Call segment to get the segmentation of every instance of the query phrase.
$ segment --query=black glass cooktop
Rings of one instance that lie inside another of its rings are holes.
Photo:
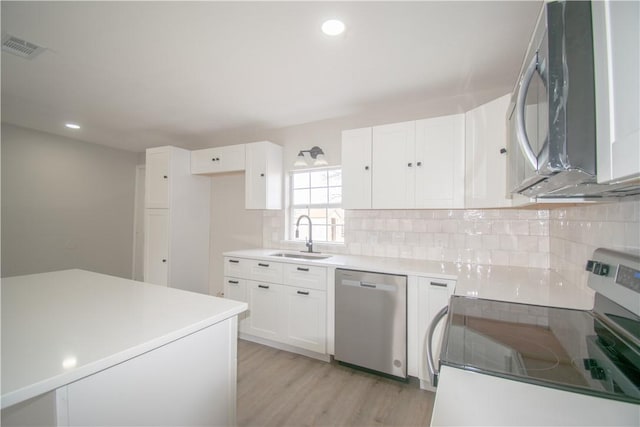
[[[453,296],[450,303],[448,319],[440,359],[441,364],[549,387],[636,403],[640,403],[640,351],[637,344],[622,338],[589,311],[521,304]],[[630,326],[625,318],[626,328],[634,329],[640,325],[636,322]]]

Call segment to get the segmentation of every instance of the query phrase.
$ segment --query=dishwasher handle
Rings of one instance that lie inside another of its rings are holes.
[[[448,306],[445,306],[435,315],[429,327],[428,332],[427,338],[426,357],[430,380],[433,387],[437,387],[439,372],[435,368],[433,353],[432,342],[434,332],[437,325],[448,313]]]

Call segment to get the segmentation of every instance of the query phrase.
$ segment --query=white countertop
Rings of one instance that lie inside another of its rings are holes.
[[[473,297],[539,305],[585,309],[593,309],[593,293],[584,286],[570,283],[553,271],[546,269],[468,264],[422,260],[344,255],[322,254],[332,256],[326,259],[311,260],[277,257],[271,254],[278,253],[296,253],[292,251],[276,249],[253,249],[227,252],[223,256],[246,258],[291,263],[321,265],[337,268],[348,268],[361,270],[457,280],[455,294]]]
[[[2,279],[2,373],[2,408],[21,402],[112,366],[234,316],[246,310],[248,304],[230,300],[79,270],[61,271]]]
[[[442,365],[431,421],[431,427],[451,426],[638,426],[640,422],[640,408],[635,404],[570,392],[492,376]]]

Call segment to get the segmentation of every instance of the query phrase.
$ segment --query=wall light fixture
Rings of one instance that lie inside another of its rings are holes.
[[[318,146],[314,146],[309,150],[301,150],[298,155],[295,162],[294,161],[294,166],[298,167],[319,166],[325,166],[329,164],[324,157],[324,153],[322,149]]]

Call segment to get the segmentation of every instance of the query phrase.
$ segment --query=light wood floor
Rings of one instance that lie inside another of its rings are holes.
[[[429,426],[435,393],[420,390],[416,382],[407,384],[345,367],[335,363],[327,363],[239,339],[238,348],[238,395],[237,418],[238,426]]]

